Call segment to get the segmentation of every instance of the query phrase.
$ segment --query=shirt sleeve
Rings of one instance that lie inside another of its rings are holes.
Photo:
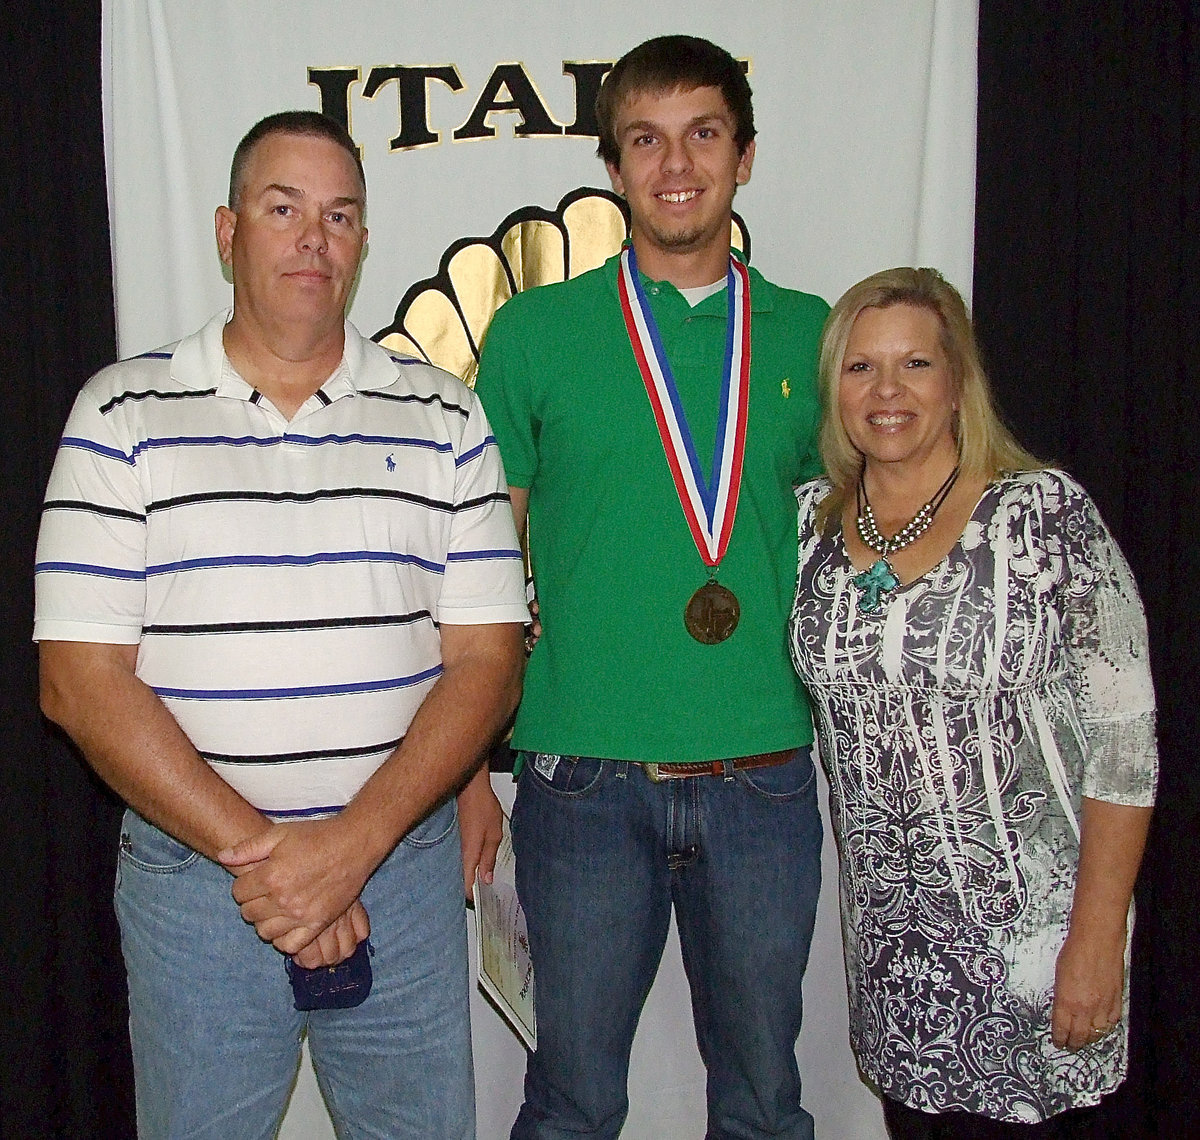
[[[438,604],[438,621],[450,624],[526,623],[530,620],[525,598],[524,567],[514,524],[504,468],[496,441],[479,400],[470,400],[471,411],[455,454],[455,508],[444,576]]]
[[[482,351],[475,389],[485,407],[511,485],[527,489],[531,486],[537,470],[536,427],[532,406],[532,375],[520,309],[521,298],[517,296],[496,313],[489,328]]]
[[[39,533],[35,567],[35,613],[34,640],[65,640],[115,644],[138,644],[144,619],[146,568],[146,509],[134,449],[122,433],[119,411],[102,412],[90,384],[79,394],[67,423],[48,484]]]
[[[1066,571],[1061,629],[1080,722],[1087,745],[1081,794],[1092,799],[1134,806],[1148,806],[1154,802],[1158,766],[1155,730],[1155,705],[1144,612],[1133,575],[1123,555],[1087,493],[1071,480],[1064,479],[1059,534]]]

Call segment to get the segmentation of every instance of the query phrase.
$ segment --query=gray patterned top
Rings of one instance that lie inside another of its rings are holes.
[[[813,699],[841,861],[840,886],[853,1048],[864,1072],[888,1096],[924,1111],[959,1109],[1009,1121],[1036,1121],[1072,1107],[1093,1103],[1121,1082],[1126,1069],[1127,1023],[1092,1047],[1071,1054],[1052,1045],[1050,1027],[1055,961],[1065,936],[1076,875],[1081,796],[1136,806],[1152,803],[1158,768],[1144,615],[1130,570],[1086,492],[1063,472],[1046,470],[1003,476],[986,488],[957,546],[928,574],[895,590],[873,614],[861,614],[840,527],[814,534],[813,515],[830,484],[821,479],[799,487],[799,576],[790,634],[793,660]]]

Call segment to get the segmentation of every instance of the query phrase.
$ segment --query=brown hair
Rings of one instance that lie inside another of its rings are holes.
[[[246,166],[254,149],[263,139],[277,134],[324,138],[338,145],[352,157],[362,186],[365,204],[366,182],[364,168],[355,143],[345,128],[335,120],[319,112],[308,110],[293,110],[275,113],[260,120],[243,137],[235,150],[231,164],[228,205],[231,210],[237,211],[244,184]]]
[[[631,96],[644,93],[665,93],[678,90],[689,91],[702,87],[719,88],[735,122],[734,140],[740,155],[755,137],[751,90],[742,66],[728,52],[707,40],[685,35],[667,35],[647,40],[624,55],[605,76],[596,100],[595,111],[599,136],[598,155],[608,164],[619,166],[620,148],[615,132],[616,115]]]

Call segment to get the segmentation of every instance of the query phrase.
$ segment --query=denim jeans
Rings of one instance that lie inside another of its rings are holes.
[[[367,1000],[355,1009],[296,1012],[282,956],[245,924],[231,895],[232,875],[129,811],[124,818],[115,898],[128,977],[139,1139],[255,1140],[275,1136],[297,1071],[302,1038],[307,1031],[314,1068],[339,1138],[469,1140],[474,1137],[474,1104],[469,1021],[466,938],[458,831],[453,800],[413,830],[372,876],[361,895],[371,920],[373,986]]]
[[[811,754],[806,747],[785,765],[654,783],[640,765],[593,758],[529,756],[519,781],[512,823],[518,893],[526,913],[536,984],[538,1049],[528,1057],[524,1104],[512,1131],[513,1140],[618,1136],[627,1114],[629,1057],[637,1023],[660,961],[674,905],[698,1042],[707,1073],[708,1139],[774,1137],[813,1140],[813,1119],[801,1105],[801,1084],[794,1052],[802,1016],[801,985],[814,922],[820,875],[821,828]]]

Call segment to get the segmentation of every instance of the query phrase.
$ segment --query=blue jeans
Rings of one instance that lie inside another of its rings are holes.
[[[784,765],[654,783],[640,765],[592,758],[529,756],[520,778],[512,822],[518,892],[525,910],[535,971],[538,1049],[528,1057],[524,1104],[512,1131],[513,1140],[618,1136],[627,1114],[629,1057],[637,1023],[660,962],[673,905],[691,994],[697,1041],[707,1072],[708,1139],[774,1137],[813,1140],[813,1118],[801,1107],[801,1084],[794,1052],[802,1017],[802,981],[814,922],[820,875],[821,828],[811,754],[806,747]]]
[[[297,1071],[302,1038],[307,1031],[314,1068],[339,1138],[473,1140],[474,1102],[468,1003],[468,970],[459,837],[453,800],[438,809],[403,840],[367,883],[362,898],[371,919],[373,987],[364,1004],[348,1010],[295,1011],[282,956],[243,921],[231,895],[232,875],[129,811],[124,818],[115,898],[128,977],[139,1140],[256,1140],[275,1136]]]

